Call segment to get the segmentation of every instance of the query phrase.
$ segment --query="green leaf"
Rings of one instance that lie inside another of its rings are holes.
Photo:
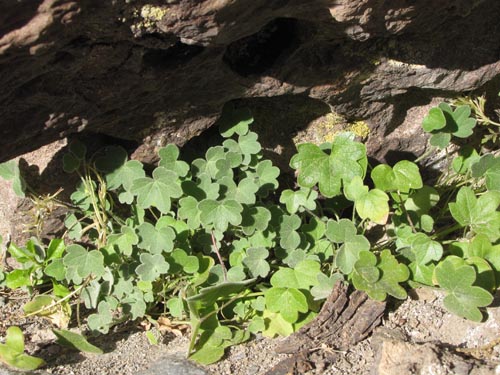
[[[265,260],[269,257],[269,252],[267,249],[260,247],[256,248],[249,248],[246,252],[246,256],[242,261],[244,265],[248,268],[252,277],[259,277],[265,278],[269,274],[270,270],[270,264]]]
[[[266,308],[273,312],[279,312],[285,321],[291,323],[295,323],[298,319],[300,312],[304,313],[308,311],[308,304],[305,295],[299,290],[294,288],[276,287],[272,287],[265,292]]]
[[[483,317],[478,307],[483,307],[489,305],[493,300],[492,295],[482,288],[473,285],[476,279],[476,274],[474,269],[471,265],[466,265],[462,259],[450,256],[438,265],[435,270],[435,277],[440,286],[448,292],[443,302],[446,308],[455,314],[473,321],[481,321]]]
[[[65,279],[66,271],[66,269],[62,259],[58,258],[59,259],[54,259],[45,267],[44,272],[47,276],[54,278],[57,281],[61,281]]]
[[[471,115],[471,110],[470,106],[466,105],[458,106],[453,113],[453,118],[455,121],[458,129],[452,133],[453,135],[460,138],[466,138],[473,134],[473,130],[472,130],[475,126],[477,121],[473,118],[468,117]]]
[[[10,289],[16,289],[25,286],[32,286],[31,275],[31,269],[16,269],[6,274],[5,285]]]
[[[55,304],[55,300],[53,296],[47,295],[38,295],[31,301],[27,303],[23,306],[23,310],[25,314],[31,314],[36,312],[40,312],[36,315],[42,316],[46,316],[52,314],[55,310],[50,306]],[[45,311],[39,311],[43,309]]]
[[[499,162],[500,158],[494,158],[496,157],[492,154],[485,154],[475,163],[471,166],[471,173],[472,177],[477,178],[484,176],[484,175],[488,169],[494,166]]]
[[[487,260],[493,267],[495,269],[498,280],[497,284],[500,284],[500,245],[495,245],[493,246],[486,235],[479,234],[474,237],[469,244],[467,253],[462,255],[466,258],[473,257],[479,257]]]
[[[6,180],[11,180],[15,178],[15,176],[19,174],[18,170],[19,168],[18,164],[15,160],[11,160],[3,163],[0,163],[0,177],[1,177]]]
[[[300,236],[297,230],[300,227],[301,223],[300,217],[296,215],[284,215],[281,222],[280,227],[279,236],[280,234],[280,245],[283,249],[290,250],[296,249],[300,243]]]
[[[466,138],[471,135],[476,124],[476,119],[469,117],[471,113],[471,108],[467,105],[458,106],[453,112],[452,108],[446,103],[442,103],[437,107],[432,108],[424,120],[422,125],[425,131],[430,132],[432,135],[430,141],[431,145],[444,149],[449,144],[452,135],[461,138]]]
[[[188,303],[198,303],[202,306],[212,306],[218,299],[222,298],[226,298],[230,296],[241,292],[248,287],[251,283],[255,282],[255,279],[251,279],[243,281],[235,282],[223,282],[214,286],[209,287],[201,289],[198,294],[191,296],[187,298]]]
[[[103,265],[104,259],[103,255],[97,250],[93,250],[89,251],[77,244],[74,244],[67,247],[67,253],[63,259],[63,263],[66,267],[66,278],[68,281],[72,281],[77,285],[81,284],[83,280],[91,275],[96,278],[100,278],[104,273],[105,270]]]
[[[11,161],[5,162],[0,164],[0,176],[6,180],[12,180],[12,187],[15,194],[19,197],[24,198],[25,194],[26,184],[24,179],[22,176],[18,163],[14,160],[9,160]]]
[[[256,230],[257,231],[261,232],[267,229],[271,218],[271,213],[267,208],[259,206],[255,206],[251,207],[244,207],[242,214],[242,220],[241,224],[244,235],[250,236],[254,234]]]
[[[488,291],[494,292],[496,289],[496,284],[495,273],[490,263],[484,259],[480,257],[471,257],[466,259],[466,263],[473,266],[477,275],[475,285],[484,289]]]
[[[242,204],[253,205],[256,201],[256,193],[260,187],[250,178],[243,178],[238,184],[232,191],[227,194],[225,198],[229,199],[233,199]],[[222,184],[222,179],[220,183]]]
[[[420,264],[415,262],[411,262],[408,267],[411,273],[411,281],[424,285],[433,286],[433,275],[435,267],[432,263],[428,265]]]
[[[318,281],[317,276],[321,273],[319,262],[305,259],[299,262],[294,269],[282,267],[272,275],[271,280],[271,285],[275,287],[289,287],[299,289],[307,289],[311,286],[317,285]]]
[[[122,185],[126,192],[130,192],[135,180],[145,178],[145,172],[142,163],[136,160],[128,160],[123,165],[116,169],[105,174],[105,178],[108,190],[113,190],[118,188]],[[129,200],[130,204],[132,202]]]
[[[195,229],[199,227],[200,223],[200,211],[198,208],[198,201],[194,198],[189,196],[179,200],[179,204],[178,215],[180,219],[186,220],[187,224],[190,229]]]
[[[347,238],[338,251],[335,260],[336,265],[340,270],[344,274],[349,274],[352,272],[354,265],[358,259],[360,252],[365,251],[369,251],[370,247],[370,243],[367,238],[362,235],[354,235],[354,236]]]
[[[84,160],[87,152],[87,149],[85,145],[81,142],[77,140],[75,140],[70,143],[68,147],[70,152],[76,157],[81,160]]]
[[[166,305],[171,315],[179,319],[183,317],[184,311],[184,304],[182,298],[178,297],[175,297],[168,300]]]
[[[449,203],[449,209],[454,219],[462,226],[469,226],[476,234],[486,234],[491,241],[496,241],[500,236],[500,212],[496,211],[500,203],[500,192],[489,191],[477,198],[471,188],[465,186],[460,188],[455,202]]]
[[[105,174],[115,175],[114,178],[116,182],[116,173],[127,161],[128,155],[125,149],[120,146],[110,145],[112,146],[107,146],[99,152],[100,156],[95,159],[95,165],[97,169]],[[109,186],[113,186],[114,189],[113,183]]]
[[[344,188],[346,198],[355,202],[355,210],[362,219],[369,219],[378,224],[385,224],[387,220],[389,212],[388,202],[389,198],[386,193],[381,190],[377,189],[368,190],[368,186],[363,185],[362,177],[356,176]]]
[[[359,259],[354,266],[354,271],[352,275],[352,280],[354,285],[357,289],[365,291],[373,299],[382,301],[386,299],[387,294],[399,299],[405,299],[407,295],[405,289],[398,284],[405,281],[409,278],[409,269],[403,264],[398,263],[395,257],[391,254],[390,250],[383,250],[380,255],[380,259],[378,262],[375,255],[369,251],[364,251],[359,254]]]
[[[371,177],[376,187],[387,192],[392,191],[397,191],[406,193],[410,191],[410,189],[420,189],[423,185],[418,166],[413,162],[406,160],[402,160],[395,164],[393,168],[384,164],[379,165],[374,168],[371,173]]]
[[[224,147],[220,146],[215,146],[208,149],[205,155],[205,160],[199,159],[195,160],[192,164],[198,170],[195,174],[198,176],[205,173],[213,179],[218,179],[227,176],[232,177],[232,171],[230,163],[226,158]]]
[[[342,181],[350,181],[353,177],[358,176],[363,177],[366,170],[367,162],[365,145],[354,141],[352,135],[348,134],[339,134],[333,142],[330,156],[317,146],[312,144],[302,144],[298,146],[298,153],[291,158],[290,166],[298,171],[298,184],[303,187],[311,188],[318,182],[319,189],[322,194],[327,197],[332,197],[340,194]]]
[[[256,180],[260,187],[258,193],[263,197],[267,196],[268,192],[271,190],[277,189],[279,185],[277,178],[280,174],[280,169],[274,166],[270,160],[263,160],[258,163],[256,167]]]
[[[445,149],[447,147],[451,140],[451,135],[447,133],[436,133],[438,134],[433,134],[430,139],[430,144],[441,149]]]
[[[347,241],[351,238],[356,235],[357,231],[356,227],[352,221],[347,219],[341,219],[338,221],[329,220],[327,223],[325,235],[331,241],[337,243],[343,243]]]
[[[197,204],[200,211],[200,220],[203,225],[210,227],[212,227],[221,232],[225,232],[230,224],[235,225],[241,224],[242,220],[241,212],[244,210],[240,203],[234,200],[228,199],[221,201],[210,199],[206,199]]]
[[[20,328],[15,326],[12,326],[7,329],[6,333],[5,344],[0,344],[0,360],[9,366],[20,370],[29,371],[34,370],[44,365],[45,363],[42,359],[24,354],[24,336]]]
[[[139,238],[133,228],[126,226],[122,226],[120,234],[113,234],[108,237],[108,245],[115,245],[120,251],[123,255],[127,256],[131,256],[132,254],[133,247],[138,244]]]
[[[52,239],[49,244],[46,251],[46,257],[45,261],[49,261],[55,259],[61,258],[66,248],[64,241],[61,239]]]
[[[418,190],[412,192],[408,197],[404,203],[406,210],[415,212],[419,215],[423,215],[429,213],[432,207],[436,206],[440,198],[438,193],[436,189],[432,187],[428,186],[424,186]]]
[[[173,242],[175,238],[175,233],[173,229],[169,227],[162,227],[158,228],[149,223],[142,223],[137,229],[138,234],[140,240],[137,246],[142,249],[147,250],[154,254],[160,254],[164,251],[169,252],[173,250]]]
[[[248,132],[249,126],[254,120],[253,119],[251,112],[248,108],[235,108],[231,105],[228,104],[224,106],[223,111],[221,117],[218,121],[219,129],[222,136],[226,138],[231,137],[233,134],[244,135]]]
[[[189,274],[192,274],[198,271],[200,267],[199,259],[195,256],[189,255],[184,250],[180,249],[175,249],[170,255],[172,259],[171,269],[170,272],[173,273],[182,271]]]
[[[152,254],[144,253],[140,255],[140,260],[141,264],[136,268],[136,272],[139,276],[141,280],[146,281],[153,281],[157,279],[160,275],[168,273],[170,265],[165,260],[163,256],[159,254]]]
[[[161,148],[158,153],[160,158],[159,166],[165,167],[166,169],[174,172],[177,176],[182,177],[186,176],[189,170],[189,166],[186,162],[178,160],[179,150],[177,146],[173,144],[170,144],[165,147]]]
[[[13,257],[17,262],[21,263],[36,262],[35,255],[35,254],[31,252],[26,248],[20,247],[15,244],[11,242],[7,250],[11,257]]]
[[[471,145],[465,145],[460,148],[458,152],[458,156],[453,159],[452,166],[455,172],[459,174],[463,175],[470,171],[472,166],[480,160],[480,157],[478,153]]]
[[[266,337],[272,338],[278,335],[283,336],[288,336],[294,332],[294,328],[292,324],[285,320],[280,313],[275,313],[268,310],[264,310],[263,317],[265,325],[265,330],[261,333]]]
[[[68,153],[63,155],[63,170],[67,173],[72,173],[78,170],[80,166],[81,162],[76,156],[71,153]]]
[[[337,134],[332,144],[330,157],[334,162],[335,167],[333,172],[337,174],[345,181],[349,181],[356,176],[364,177],[368,164],[365,145],[355,140],[355,136],[352,132]]]
[[[435,107],[430,109],[428,115],[424,119],[422,123],[422,127],[425,132],[430,132],[444,128],[446,125],[446,119],[442,111],[439,107]]]
[[[486,185],[487,189],[491,191],[500,191],[500,157],[497,157],[488,168],[484,173]]]
[[[70,239],[75,240],[80,240],[82,235],[83,228],[81,223],[75,215],[75,214],[71,213],[65,218],[64,223],[65,225],[68,230],[67,234]]]
[[[66,330],[52,329],[57,338],[57,342],[62,345],[79,351],[90,353],[99,354],[103,354],[103,351],[99,348],[89,343],[86,338],[82,335],[77,333]]]
[[[238,138],[238,143],[242,153],[243,157],[243,164],[248,165],[251,160],[251,156],[259,153],[261,149],[261,144],[257,141],[258,135],[253,132],[249,132],[245,135],[240,135]]]
[[[414,253],[416,262],[421,265],[425,265],[432,261],[438,261],[442,258],[443,250],[442,245],[438,242],[433,240],[424,233],[418,233],[410,237],[410,247],[412,252]]]
[[[107,334],[111,325],[113,321],[110,304],[106,301],[101,301],[97,307],[98,312],[90,315],[87,319],[87,323],[90,330],[102,333]]]
[[[294,268],[294,272],[301,288],[307,289],[311,286],[317,285],[318,281],[317,277],[321,272],[321,266],[319,262],[312,260],[307,259],[298,263]]]
[[[134,180],[130,191],[137,196],[137,204],[142,208],[157,207],[164,215],[170,211],[171,203],[171,198],[179,198],[182,194],[182,190],[178,181],[177,176],[174,172],[168,170],[163,167],[157,167],[153,172],[153,178],[145,177]]]
[[[336,282],[343,279],[342,275],[337,273],[329,277],[322,273],[318,273],[317,278],[318,284],[311,288],[311,294],[315,300],[322,300],[327,298],[331,293]]]
[[[333,160],[315,144],[302,144],[297,147],[298,153],[291,158],[290,165],[292,168],[298,170],[298,177],[297,181],[300,186],[307,188],[312,188],[317,182],[321,193],[327,197],[332,197],[340,193],[341,183],[341,179],[335,175]]]
[[[317,192],[313,190],[309,189],[302,189],[298,191],[293,191],[288,189],[283,191],[280,197],[280,202],[286,205],[287,210],[290,214],[294,214],[298,211],[303,211],[305,208],[313,211],[316,207],[316,200],[318,196]]]

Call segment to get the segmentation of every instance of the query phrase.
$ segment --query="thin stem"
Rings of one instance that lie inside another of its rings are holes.
[[[437,239],[442,237],[459,229],[463,226],[459,225],[458,223],[454,225],[434,234],[431,238],[433,239]]]
[[[417,231],[413,222],[408,211],[407,211],[404,203],[399,190],[396,193],[398,197],[400,202],[401,202],[400,206],[402,209],[408,221],[413,232],[416,233]]]
[[[224,277],[224,281],[227,282],[227,270],[225,266],[218,248],[216,242],[215,236],[213,231],[211,231],[211,237],[214,250],[217,256],[222,268]]]
[[[414,162],[417,163],[421,161],[429,156],[434,152],[435,152],[435,148],[432,146],[428,148],[422,155],[417,158]]]
[[[80,292],[84,287],[88,285],[88,284],[92,278],[90,277],[89,277],[79,287],[72,292],[66,296],[54,302],[47,306],[45,306],[33,312],[26,314],[25,317],[29,317],[51,309],[56,306],[69,299]]]

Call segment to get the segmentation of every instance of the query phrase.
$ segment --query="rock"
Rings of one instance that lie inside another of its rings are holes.
[[[493,94],[500,88],[500,65],[498,53],[500,46],[500,3],[495,0],[392,1],[360,0],[288,0],[232,0],[169,0],[154,6],[145,1],[41,0],[37,1],[5,1],[0,4],[0,106],[0,162],[73,134],[102,134],[134,142],[138,147],[134,157],[147,161],[157,148],[171,142],[182,145],[214,124],[224,103],[240,99],[240,105],[255,98],[295,98],[299,101],[316,100],[350,120],[365,120],[372,130],[367,142],[370,154],[380,159],[402,147],[413,153],[421,153],[423,142],[415,144],[412,140],[424,138],[420,131],[411,129],[386,143],[387,138],[399,127],[419,122],[405,116],[409,108],[427,105],[435,96],[454,97],[464,91],[478,90]],[[289,136],[298,130],[285,123],[272,124]]]
[[[174,356],[166,356],[161,358],[151,365],[147,370],[139,372],[137,375],[204,375],[209,374],[205,371],[191,362]]]
[[[428,342],[424,343],[415,343],[407,341],[404,336],[398,331],[385,328],[379,328],[375,332],[372,338],[372,343],[375,353],[375,365],[372,371],[372,375],[399,375],[432,374],[477,375],[486,375],[497,374],[500,370],[500,365],[488,362],[477,360],[473,358],[460,356],[452,348],[441,346],[435,343]]]

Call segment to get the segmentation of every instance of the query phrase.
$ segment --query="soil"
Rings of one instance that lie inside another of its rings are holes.
[[[40,318],[24,318],[21,309],[28,297],[24,293],[0,290],[0,337],[4,336],[6,328],[12,325],[20,326],[26,336],[26,349],[28,353],[44,358],[47,363],[46,367],[35,372],[39,374],[79,375],[108,374],[130,375],[143,373],[150,367],[164,358],[184,358],[189,342],[188,334],[178,337],[171,333],[161,333],[155,329],[151,330],[159,342],[154,345],[149,341],[143,327],[137,322],[119,327],[107,335],[90,340],[106,352],[102,355],[76,353],[55,344],[49,323]],[[432,289],[419,289],[412,292],[406,301],[390,301],[385,311],[381,326],[397,332],[409,342],[420,343],[438,343],[440,347],[463,348],[479,348],[500,339],[500,294],[497,293],[495,302],[487,310],[488,319],[482,323],[474,323],[448,313],[442,306],[443,293]],[[275,349],[283,342],[282,338],[253,337],[251,341],[228,349],[225,357],[217,363],[203,368],[207,373],[225,375],[276,374],[275,365],[295,354],[276,354]],[[372,337],[368,338],[342,352],[338,359],[327,367],[309,371],[308,374],[383,374],[377,370],[380,359],[372,345]],[[9,190],[9,184],[2,181],[0,185],[0,234],[5,238],[15,229],[19,216],[17,209],[19,202]],[[491,351],[481,350],[465,351],[464,356],[474,355],[497,369],[491,374],[500,373],[500,344]],[[50,162],[62,143],[43,148],[24,157],[30,164],[35,162],[42,167]],[[453,364],[449,364],[447,373],[454,374]],[[4,262],[4,248],[0,258]],[[400,375],[415,373],[402,371]],[[326,347],[318,350],[332,350]]]

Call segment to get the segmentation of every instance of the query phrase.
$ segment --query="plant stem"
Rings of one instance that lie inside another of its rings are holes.
[[[29,317],[51,309],[56,306],[69,299],[80,292],[84,287],[88,285],[88,284],[92,278],[89,277],[76,289],[72,292],[66,296],[54,302],[47,306],[45,306],[33,312],[26,314],[25,317]]]
[[[224,277],[224,281],[227,282],[227,270],[224,263],[218,248],[216,242],[215,236],[212,229],[211,234],[211,238],[214,249],[222,268]]]

